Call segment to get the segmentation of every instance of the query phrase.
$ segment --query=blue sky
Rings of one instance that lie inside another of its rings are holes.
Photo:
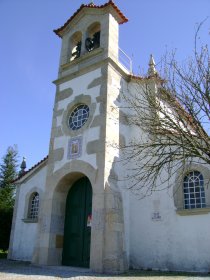
[[[52,114],[55,91],[55,87],[52,83],[57,77],[61,40],[53,33],[53,29],[60,27],[82,4],[91,2],[84,0],[0,0],[0,90],[0,103],[1,107],[0,114],[1,126],[0,149],[0,159],[4,155],[8,146],[17,144],[20,158],[25,155],[27,162],[28,169],[48,154]],[[210,15],[210,0],[116,0],[115,2],[128,18],[129,22],[120,26],[120,46],[132,59],[136,73],[139,68],[146,71],[150,53],[153,54],[157,64],[166,50],[177,49],[177,59],[183,62],[192,52],[196,25]],[[201,41],[209,44],[210,38],[209,33],[210,21],[209,17],[203,27],[201,34]],[[102,5],[106,1],[94,0],[95,4]]]

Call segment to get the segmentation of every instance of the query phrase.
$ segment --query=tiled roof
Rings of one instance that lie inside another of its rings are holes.
[[[17,177],[14,181],[15,182],[16,182],[20,179],[22,178],[30,172],[32,171],[48,159],[48,156],[45,157],[40,161],[33,166],[28,170],[22,174]]]
[[[129,20],[126,17],[114,3],[112,0],[108,0],[110,1],[108,2],[103,5],[97,5],[90,3],[92,4],[82,4],[78,10],[68,19],[64,25],[59,28],[54,30],[55,33],[60,37],[61,37],[60,31],[61,33],[65,28],[76,16],[83,8],[100,9],[104,8],[108,6],[112,6],[117,13],[121,19],[122,20],[118,23],[121,24],[125,23]]]

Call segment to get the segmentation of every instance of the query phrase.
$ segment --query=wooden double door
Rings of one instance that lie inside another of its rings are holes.
[[[91,229],[92,207],[92,188],[90,182],[87,177],[83,177],[74,183],[67,196],[66,205],[65,217],[64,234],[64,239],[62,260],[62,264],[65,265],[72,266],[89,267],[90,257],[90,249]]]

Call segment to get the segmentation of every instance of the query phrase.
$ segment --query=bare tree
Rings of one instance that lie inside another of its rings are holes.
[[[150,66],[147,78],[136,80],[136,90],[122,95],[127,107],[133,113],[127,114],[127,120],[129,125],[133,125],[142,132],[140,137],[131,139],[128,144],[120,144],[127,164],[133,162],[132,167],[131,176],[127,175],[132,181],[130,188],[137,191],[144,189],[144,195],[147,195],[156,190],[170,187],[170,179],[183,165],[183,168],[191,163],[210,164],[210,139],[209,135],[210,129],[210,61],[208,45],[198,46],[198,35],[202,22],[198,27],[195,36],[195,49],[193,54],[184,65],[177,62],[174,52],[164,60],[163,72],[160,77],[156,71],[153,57],[150,61]]]

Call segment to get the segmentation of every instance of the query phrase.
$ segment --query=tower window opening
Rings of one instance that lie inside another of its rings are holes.
[[[82,33],[80,32],[76,32],[76,34],[75,32],[71,38],[70,43],[70,59],[71,61],[75,59],[80,57],[81,55],[82,36]]]
[[[85,43],[86,50],[89,52],[95,49],[100,47],[100,23],[94,23],[90,25],[87,30],[87,37]]]
[[[75,47],[74,47],[72,51],[72,55],[73,59],[80,57],[81,53],[81,41],[79,41]]]
[[[100,45],[100,31],[99,31],[95,33],[94,34],[93,36],[94,48],[98,48]]]

